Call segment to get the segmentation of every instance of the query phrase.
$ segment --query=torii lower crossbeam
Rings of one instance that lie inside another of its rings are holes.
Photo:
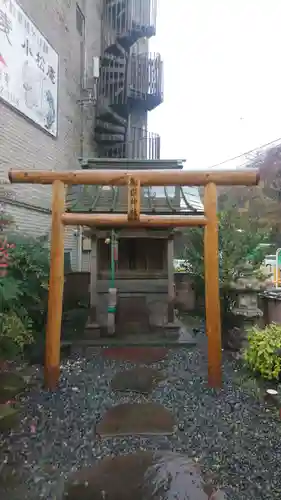
[[[141,215],[136,219],[131,219],[125,214],[91,214],[69,213],[64,213],[61,219],[64,225],[77,225],[93,227],[121,227],[146,228],[150,227],[163,228],[188,227],[205,226],[208,220],[203,216],[161,216]]]

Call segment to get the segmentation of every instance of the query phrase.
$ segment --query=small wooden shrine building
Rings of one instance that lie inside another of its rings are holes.
[[[174,243],[175,231],[173,227],[163,228],[155,226],[146,228],[132,228],[116,224],[111,227],[98,225],[98,227],[84,228],[84,234],[91,240],[90,289],[91,314],[86,328],[88,338],[112,335],[116,336],[153,333],[165,329],[170,333],[177,333],[178,326],[175,321],[174,312]],[[186,215],[204,215],[204,209],[199,196],[198,187],[184,187],[180,186],[156,187],[141,187],[141,213],[147,215],[169,216]],[[90,186],[74,185],[69,188],[67,199],[67,210],[72,213],[111,214],[119,215],[128,213],[128,188],[124,186]],[[150,169],[157,170],[183,169],[183,161],[158,160],[154,161],[117,159],[96,159],[83,161],[83,169],[106,168],[110,170],[123,168],[129,171]]]

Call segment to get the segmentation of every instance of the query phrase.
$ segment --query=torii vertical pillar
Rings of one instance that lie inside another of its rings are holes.
[[[217,193],[216,184],[212,183],[208,183],[205,187],[204,205],[207,222],[204,231],[204,251],[205,273],[205,291],[206,313],[206,326],[208,341],[208,381],[210,387],[221,387],[222,383],[222,365],[221,328],[220,305],[219,274],[219,249],[218,232],[217,209]]]
[[[64,227],[62,223],[62,215],[65,210],[65,187],[63,182],[56,179],[53,184],[52,213],[51,246],[50,272],[49,287],[48,313],[46,333],[45,370],[45,386],[49,389],[55,389],[58,383],[60,374],[60,340],[61,332],[62,310],[64,279]]]

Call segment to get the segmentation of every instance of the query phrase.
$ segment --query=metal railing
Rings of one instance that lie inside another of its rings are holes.
[[[149,99],[151,101],[148,107],[152,109],[163,101],[163,84],[164,80],[163,67],[163,62],[159,54],[148,53],[142,53],[138,54],[130,54],[128,70],[118,62],[112,61],[111,65],[101,68],[99,86],[99,94],[109,98],[110,104],[126,104],[129,98],[141,100],[145,101]]]
[[[117,39],[130,36],[133,32],[138,33],[144,37],[148,36],[149,37],[155,35],[156,31],[157,5],[157,0],[104,0],[102,30],[102,49],[103,51],[110,46],[115,43]]]
[[[142,53],[140,54],[132,54],[130,57],[130,61],[129,82],[128,82],[130,89],[138,94],[144,99],[147,97],[155,97],[162,101],[163,97],[163,62],[159,53]]]
[[[128,137],[126,142],[122,144],[114,146],[111,150],[107,151],[103,156],[108,157],[127,158],[134,159],[140,159],[155,160],[160,159],[160,136],[157,134],[148,131],[144,129],[135,127],[131,127],[129,130]]]

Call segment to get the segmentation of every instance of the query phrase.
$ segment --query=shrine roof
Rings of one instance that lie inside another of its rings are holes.
[[[155,160],[134,159],[126,158],[78,158],[82,169],[109,169],[138,170],[161,170],[182,169],[185,162],[183,159]]]
[[[200,196],[198,187],[173,186],[169,187],[142,187],[141,204],[141,212],[149,214],[164,215],[170,214],[195,215],[203,214],[204,208]],[[74,185],[68,188],[67,201],[67,211],[71,212],[90,213],[127,213],[127,187],[109,186],[88,186]]]
[[[146,214],[167,215],[172,214],[201,215],[204,211],[198,188],[187,186],[176,186],[158,187],[152,186],[150,187],[142,187],[141,192],[141,212]],[[67,211],[79,213],[127,213],[127,186],[91,186],[73,185],[68,188],[67,199]],[[106,159],[102,158],[93,158],[80,160],[82,169],[128,170],[129,171],[146,169],[147,170],[169,170],[173,169],[178,170],[183,168],[183,160],[139,160],[119,158]]]

